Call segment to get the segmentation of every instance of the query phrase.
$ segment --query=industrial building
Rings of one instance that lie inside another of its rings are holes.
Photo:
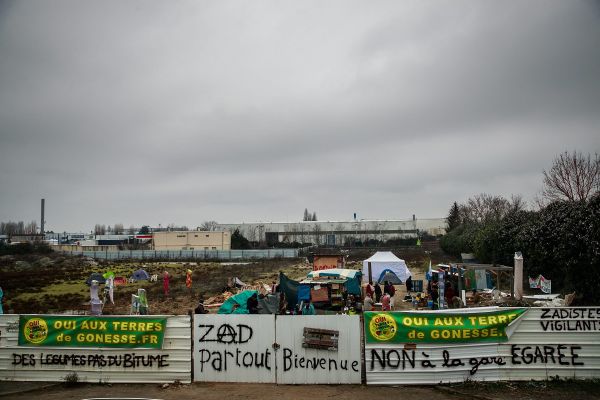
[[[229,231],[197,231],[165,231],[153,232],[153,249],[156,250],[231,250],[231,235]]]
[[[264,222],[229,224],[218,224],[218,229],[233,232],[238,228],[242,235],[252,242],[259,242],[272,245],[278,242],[289,243],[297,242],[302,243],[312,243],[316,245],[339,246],[355,241],[365,242],[372,239],[383,241],[398,239],[416,238],[425,234],[433,236],[445,235],[446,227],[446,218],[418,219],[414,217],[410,220],[363,220],[341,221],[313,221],[291,222]]]

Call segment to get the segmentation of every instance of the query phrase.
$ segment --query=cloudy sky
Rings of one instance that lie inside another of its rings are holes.
[[[392,219],[444,217],[451,203],[482,192],[500,195],[522,194],[529,201],[541,189],[542,171],[549,168],[555,155],[565,150],[600,151],[600,1],[278,1],[86,1],[0,1],[0,220],[39,220],[39,200],[46,197],[46,229],[58,231],[91,230],[96,223],[134,225],[183,224],[194,227],[209,219],[221,222],[300,220],[306,207],[323,220],[349,220],[356,211],[359,218]]]

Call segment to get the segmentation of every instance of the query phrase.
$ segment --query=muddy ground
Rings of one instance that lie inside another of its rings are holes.
[[[399,398],[436,400],[449,399],[509,400],[520,399],[535,399],[572,400],[600,398],[599,392],[600,384],[596,381],[564,381],[556,382],[543,382],[499,383],[489,384],[469,383],[456,385],[418,386],[384,386],[346,385],[289,385],[255,384],[198,383],[189,385],[170,385],[166,388],[152,384],[128,384],[102,385],[84,384],[72,387],[66,387],[60,384],[23,393],[10,393],[11,386],[20,385],[15,382],[0,382],[0,397],[8,399],[28,399],[39,396],[46,400],[61,400],[103,398],[137,398],[189,400],[194,399],[218,400],[226,398],[231,399],[259,399],[263,400],[304,399],[318,400],[323,399],[362,399],[375,400],[382,399],[386,400]],[[28,384],[20,382],[21,386]]]
[[[120,277],[130,277],[134,271],[141,268],[147,271],[150,275],[158,274],[158,282],[142,281],[116,287],[114,293],[114,305],[109,302],[105,303],[103,314],[122,315],[130,314],[131,296],[140,288],[146,289],[151,314],[186,314],[196,306],[200,297],[206,299],[222,293],[229,277],[237,277],[249,285],[261,282],[269,285],[278,278],[279,271],[283,271],[291,279],[303,279],[312,268],[306,259],[276,259],[247,262],[134,262],[122,261],[116,262],[100,261],[79,257],[66,256],[56,253],[50,254],[0,257],[0,285],[3,289],[5,298],[4,305],[5,312],[24,314],[67,313],[71,312],[75,314],[89,312],[90,308],[89,288],[84,281],[94,272],[103,273],[110,270]],[[405,257],[414,275],[414,279],[421,279],[430,254],[425,249],[409,251]],[[166,270],[170,275],[170,292],[168,296],[163,295],[162,274]],[[192,288],[188,289],[185,285],[186,269],[192,270]],[[352,260],[347,263],[348,268],[361,269],[362,263],[358,260]],[[399,286],[399,297],[403,296],[404,292]],[[404,308],[404,304],[399,304],[398,308]]]
[[[8,256],[0,257],[0,285],[3,289],[5,298],[4,307],[7,313],[55,313],[69,312],[78,313],[89,311],[89,287],[84,283],[92,272],[104,273],[109,270],[114,272],[117,276],[130,277],[135,270],[142,268],[151,275],[156,274],[160,277],[157,282],[141,281],[116,287],[114,291],[114,305],[107,302],[102,313],[116,315],[129,314],[132,295],[140,288],[146,289],[151,314],[185,314],[197,305],[199,297],[207,298],[222,293],[229,277],[237,277],[246,283],[263,282],[270,285],[277,277],[281,270],[292,278],[305,277],[311,268],[303,259],[262,260],[257,262],[231,263],[227,262],[116,262],[96,261],[79,257],[66,257],[59,254],[44,255]],[[168,297],[163,294],[162,271],[168,271],[170,275],[170,289]],[[192,289],[186,287],[186,273],[188,269],[192,270]]]

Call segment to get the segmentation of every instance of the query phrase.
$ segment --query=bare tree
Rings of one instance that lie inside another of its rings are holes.
[[[458,206],[460,222],[481,222],[498,221],[504,218],[510,212],[525,209],[525,203],[520,196],[512,196],[510,201],[501,196],[494,196],[486,193],[482,193],[468,199],[467,203]]]
[[[588,153],[587,157],[578,152],[574,151],[571,155],[566,151],[555,158],[552,166],[549,171],[543,171],[544,179],[544,187],[541,195],[548,201],[583,201],[588,199],[600,189],[600,159],[597,153],[593,159]]]
[[[32,221],[24,227],[24,232],[22,233],[31,234],[36,234],[38,229],[36,221]]]
[[[128,230],[128,234],[133,235],[136,233],[135,227],[132,225],[131,225]]]
[[[94,228],[94,234],[97,235],[102,235],[106,234],[106,226],[104,225],[96,224]]]
[[[204,221],[198,228],[198,230],[203,231],[216,231],[218,227],[218,222],[214,221]]]
[[[319,225],[320,224],[315,224],[312,231],[315,242],[314,244],[318,246],[320,246],[322,242],[322,231]]]
[[[124,227],[122,223],[116,223],[113,228],[114,234],[119,235],[123,234],[125,230],[124,231]]]

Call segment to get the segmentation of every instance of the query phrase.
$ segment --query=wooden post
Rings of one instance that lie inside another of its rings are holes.
[[[372,282],[372,267],[371,262],[368,262],[368,281],[369,283]]]

